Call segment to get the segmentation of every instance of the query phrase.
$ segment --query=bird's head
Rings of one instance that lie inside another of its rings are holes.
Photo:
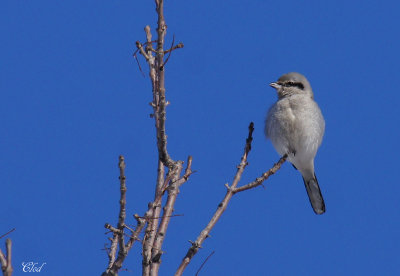
[[[299,73],[293,72],[282,75],[276,82],[270,83],[270,86],[276,89],[279,99],[290,96],[300,94],[307,95],[313,98],[313,94],[311,86],[306,77]]]

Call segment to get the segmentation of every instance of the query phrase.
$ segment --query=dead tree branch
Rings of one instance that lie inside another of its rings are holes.
[[[172,213],[177,194],[179,193],[179,186],[186,182],[191,173],[191,156],[188,164],[189,172],[182,177],[180,177],[183,162],[173,160],[168,153],[167,148],[167,137],[165,128],[166,114],[166,107],[168,103],[165,96],[165,67],[164,54],[169,53],[168,58],[173,50],[184,47],[182,43],[175,45],[171,45],[170,49],[164,52],[164,45],[167,26],[165,22],[163,11],[163,0],[156,0],[156,9],[158,16],[157,39],[152,41],[152,34],[149,26],[145,26],[146,39],[146,43],[136,42],[137,49],[133,55],[137,61],[137,52],[139,52],[145,59],[149,67],[149,74],[152,85],[153,100],[151,104],[155,121],[158,154],[159,156],[157,179],[154,201],[148,204],[148,209],[143,217],[136,216],[138,223],[136,229],[131,235],[129,240],[125,245],[124,236],[125,236],[124,229],[129,229],[125,224],[126,210],[125,206],[126,202],[125,194],[126,190],[124,170],[125,166],[123,162],[123,169],[120,170],[121,188],[120,211],[118,224],[117,228],[113,228],[109,223],[104,226],[113,232],[110,249],[108,250],[109,264],[107,269],[102,275],[116,275],[130,249],[147,223],[144,237],[142,253],[143,257],[143,275],[150,275],[152,268],[158,271],[158,267],[160,263],[160,257],[162,253],[161,248],[170,219],[173,217]],[[159,225],[159,220],[162,200],[165,190],[169,192],[163,215]],[[167,180],[164,180],[164,166],[168,168]],[[151,265],[156,258],[158,265]],[[118,243],[118,258],[115,257]],[[153,43],[157,43],[154,50]],[[124,188],[122,188],[122,180],[123,178]],[[139,69],[142,71],[139,64]]]
[[[3,276],[11,276],[13,272],[12,261],[12,243],[11,239],[6,239],[6,254],[3,253],[1,249],[0,250],[0,259],[1,267],[3,274]],[[4,235],[2,237],[11,232],[15,230],[14,229]]]
[[[15,228],[12,229],[6,233],[1,236],[0,235],[0,239],[1,239],[11,233],[17,229]]]
[[[155,236],[159,221],[159,218],[161,210],[161,199],[162,189],[164,182],[164,166],[160,160],[158,162],[158,167],[157,180],[154,198],[154,202],[149,203],[149,209],[151,213],[147,218],[148,222],[145,232],[144,240],[142,250],[142,254],[143,258],[142,263],[142,275],[150,275],[151,253],[153,246]],[[160,200],[156,199],[160,198]]]
[[[157,23],[157,39],[153,41],[151,31],[149,26],[145,26],[146,37],[147,41],[145,44],[145,48],[138,40],[136,43],[137,50],[144,56],[149,66],[149,75],[152,83],[153,101],[151,104],[153,108],[156,128],[157,143],[159,158],[162,162],[170,170],[174,170],[175,162],[179,162],[173,160],[168,153],[167,148],[167,140],[165,127],[166,115],[166,106],[167,104],[165,96],[165,65],[169,57],[164,62],[164,57],[166,53],[172,54],[170,53],[176,49],[183,48],[183,43],[180,43],[174,46],[173,42],[169,50],[164,50],[165,38],[167,27],[165,21],[163,9],[164,1],[162,0],[155,0],[158,18]],[[156,42],[156,49],[153,48],[152,42]]]
[[[172,170],[175,164],[169,155],[167,149],[167,139],[165,127],[166,113],[165,83],[164,58],[164,44],[167,27],[164,17],[163,7],[164,1],[162,0],[156,0],[156,10],[158,15],[157,30],[157,41],[156,54],[154,67],[157,77],[154,82],[156,86],[154,90],[156,102],[153,102],[154,106],[156,126],[157,138],[157,143],[159,155],[159,158],[165,166]]]
[[[209,235],[209,234],[216,224],[226,209],[233,195],[241,191],[247,190],[258,186],[262,184],[267,178],[278,170],[285,161],[287,157],[286,155],[280,159],[278,163],[273,166],[270,170],[262,175],[262,177],[258,178],[253,182],[239,188],[237,186],[241,178],[243,172],[247,164],[247,158],[249,153],[251,149],[251,144],[253,139],[252,134],[254,130],[254,125],[252,121],[249,126],[249,133],[246,142],[243,155],[239,164],[233,181],[231,187],[226,183],[227,191],[225,196],[222,201],[218,206],[216,211],[206,227],[202,230],[200,234],[197,238],[195,242],[191,242],[191,245],[176,272],[174,276],[181,276],[187,266],[191,260],[201,247],[204,241]]]
[[[149,67],[149,75],[152,86],[152,100],[150,104],[154,110],[151,116],[155,121],[156,138],[158,154],[158,160],[157,177],[153,201],[148,204],[147,210],[143,216],[133,215],[138,223],[134,229],[125,224],[126,216],[126,189],[125,166],[124,158],[120,156],[119,164],[120,172],[120,208],[117,227],[112,226],[106,222],[105,228],[111,231],[112,235],[110,247],[106,247],[109,260],[107,270],[101,275],[106,276],[117,275],[124,261],[135,241],[139,240],[139,236],[144,229],[144,236],[142,240],[142,276],[154,276],[158,275],[161,259],[163,252],[162,247],[171,218],[174,217],[174,207],[180,188],[189,178],[192,173],[192,156],[188,157],[185,171],[182,175],[184,161],[172,159],[167,148],[166,121],[166,108],[169,103],[166,99],[165,78],[166,65],[173,51],[183,47],[183,43],[174,45],[175,37],[169,49],[164,50],[165,39],[167,28],[163,10],[164,0],[155,0],[157,16],[157,37],[153,40],[150,26],[145,26],[146,42],[136,41],[136,50],[133,55],[138,63],[139,69],[143,73],[137,58],[137,52],[142,55]],[[243,186],[237,187],[247,163],[247,158],[251,148],[254,126],[252,122],[249,126],[249,132],[242,157],[231,186],[227,185],[227,192],[210,221],[189,249],[175,275],[182,275],[184,270],[198,250],[226,209],[231,199],[235,194],[261,185],[268,177],[276,172],[285,161],[287,156],[282,157],[280,161],[272,168],[254,181]],[[126,243],[125,238],[129,239]]]
[[[163,217],[160,223],[155,239],[152,250],[151,271],[151,275],[158,275],[158,272],[160,264],[160,258],[163,252],[162,253],[161,247],[164,241],[165,236],[171,217],[176,199],[179,192],[179,188],[176,183],[178,179],[182,169],[182,164],[179,162],[179,166],[175,167],[175,171],[169,171],[172,175],[168,189],[168,194],[167,201],[163,209]]]
[[[172,216],[173,208],[181,185],[188,180],[189,174],[185,173],[184,177],[180,177],[183,162],[173,160],[170,156],[167,149],[166,120],[166,106],[168,105],[165,94],[165,66],[173,50],[184,47],[182,43],[174,46],[174,39],[169,50],[164,51],[165,38],[167,27],[165,21],[163,8],[164,0],[156,0],[156,11],[158,16],[157,25],[157,37],[154,41],[152,39],[151,30],[149,26],[145,26],[146,40],[145,47],[139,42],[135,43],[139,52],[144,56],[149,67],[149,74],[152,85],[153,100],[151,104],[153,108],[153,112],[152,116],[155,120],[158,154],[159,158],[157,184],[156,185],[154,201],[149,204],[148,215],[145,220],[148,222],[145,232],[142,253],[143,257],[142,264],[142,275],[146,276],[151,275],[157,275],[160,263],[160,258],[162,254],[162,246],[169,223]],[[166,190],[168,195],[161,219],[149,219],[160,217],[162,198]],[[169,169],[165,180],[164,178],[164,166]],[[191,157],[188,166],[191,174]],[[165,61],[165,53],[169,54]],[[153,43],[155,41],[156,45],[154,50]]]
[[[192,172],[191,169],[192,161],[192,157],[188,156],[187,166],[185,170],[185,174],[180,178],[179,177],[181,173],[182,167],[182,163],[178,163],[176,170],[171,172],[172,174],[170,184],[168,187],[168,194],[167,201],[163,209],[163,215],[153,246],[152,252],[151,275],[153,276],[158,274],[160,263],[160,258],[162,253],[161,248],[165,238],[165,234],[172,216],[173,209],[179,190],[180,186],[187,181]]]
[[[109,260],[108,266],[106,270],[102,275],[105,276],[118,275],[118,271],[121,269],[123,262],[128,254],[134,243],[137,239],[145,225],[145,220],[136,215],[135,216],[137,223],[136,229],[129,235],[129,241],[125,244],[125,229],[132,230],[125,225],[126,213],[126,184],[125,169],[126,165],[122,154],[119,158],[120,180],[120,207],[118,223],[117,229],[108,223],[105,224],[105,228],[110,230],[113,234],[111,242],[110,250],[107,251]],[[116,253],[118,248],[118,254]],[[116,255],[118,256],[116,259]]]
[[[122,255],[127,255],[127,253],[125,245],[124,232],[126,213],[126,192],[127,188],[126,187],[125,166],[124,157],[120,154],[119,160],[120,178],[119,176],[120,182],[120,208],[118,226],[119,232],[120,230],[119,237],[119,256]]]
[[[249,183],[245,185],[234,189],[233,192],[234,194],[250,189],[254,188],[260,185],[270,176],[274,174],[279,170],[282,165],[286,160],[287,159],[287,154],[280,158],[280,160],[276,163],[275,163],[271,169],[264,173],[262,175],[252,182]]]
[[[201,270],[209,259],[215,252],[216,251],[212,251],[212,253],[210,253],[201,265],[197,271],[195,275],[196,276],[198,276]]]

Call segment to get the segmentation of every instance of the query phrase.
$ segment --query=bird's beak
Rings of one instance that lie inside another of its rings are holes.
[[[273,82],[269,84],[270,86],[276,89],[280,88],[282,86],[276,82]]]

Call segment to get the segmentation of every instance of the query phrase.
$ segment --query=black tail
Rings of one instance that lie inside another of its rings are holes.
[[[311,178],[306,180],[303,176],[303,180],[308,194],[309,199],[315,213],[318,214],[323,214],[325,211],[325,205],[320,189],[317,178],[316,177],[314,173],[314,177]]]

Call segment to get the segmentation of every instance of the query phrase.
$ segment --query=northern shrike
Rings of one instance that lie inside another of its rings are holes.
[[[320,109],[314,100],[311,86],[307,79],[301,74],[293,72],[281,76],[277,82],[270,83],[270,86],[276,89],[278,97],[277,102],[271,106],[267,114],[265,128],[265,134],[271,141],[277,152],[282,156],[288,154],[288,159],[296,169],[300,171],[309,197],[310,202],[316,214],[323,214],[325,211],[325,205],[314,170],[314,159],[323,138],[325,127],[325,122]]]

